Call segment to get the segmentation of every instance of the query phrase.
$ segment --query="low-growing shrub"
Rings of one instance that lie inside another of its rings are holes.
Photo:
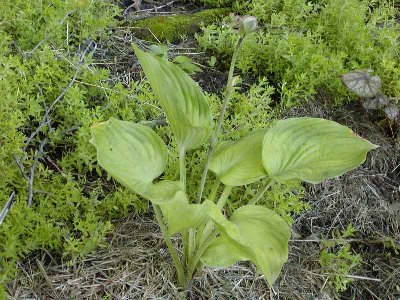
[[[106,180],[97,166],[95,151],[88,143],[89,127],[94,121],[116,115],[133,120],[141,120],[158,116],[159,111],[149,104],[153,100],[146,84],[138,83],[131,87],[124,87],[120,84],[111,87],[108,83],[108,71],[93,66],[91,57],[98,39],[108,36],[110,26],[115,26],[115,17],[119,10],[110,1],[60,1],[6,0],[0,2],[0,64],[1,68],[0,83],[0,168],[2,173],[0,183],[0,212],[14,191],[14,202],[0,227],[0,298],[4,299],[5,283],[16,275],[16,262],[30,253],[44,249],[59,257],[70,259],[85,255],[104,243],[106,234],[111,228],[111,220],[125,215],[129,212],[147,210],[147,203],[135,195],[115,186],[113,182]],[[28,208],[28,198],[31,204]]]

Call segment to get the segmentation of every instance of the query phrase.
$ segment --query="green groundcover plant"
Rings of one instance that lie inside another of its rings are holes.
[[[237,65],[238,69],[249,76],[266,76],[271,84],[276,88],[276,93],[282,106],[292,106],[320,95],[336,104],[340,104],[356,98],[340,83],[340,76],[352,70],[372,69],[381,76],[383,84],[381,92],[391,98],[400,96],[400,68],[399,25],[396,19],[399,13],[394,1],[388,0],[322,0],[318,1],[300,0],[270,0],[224,1],[211,0],[206,2],[216,4],[220,2],[232,6],[232,11],[239,16],[255,15],[260,21],[260,30],[244,43]],[[219,65],[228,65],[237,40],[235,30],[228,24],[233,21],[227,17],[222,23],[209,25],[196,37],[201,48],[210,52],[216,57]]]
[[[105,245],[106,236],[112,228],[111,220],[125,216],[129,213],[145,211],[148,206],[147,202],[128,190],[115,186],[101,177],[100,167],[96,163],[96,152],[88,142],[90,135],[90,126],[95,122],[114,116],[135,121],[158,116],[158,111],[145,103],[151,103],[152,93],[144,82],[136,82],[129,87],[110,83],[109,72],[95,64],[92,55],[96,42],[108,36],[111,27],[116,27],[116,16],[120,15],[120,9],[110,1],[98,0],[85,1],[77,0],[1,0],[0,8],[0,224],[0,299],[7,299],[6,291],[13,291],[13,285],[5,285],[19,275],[18,262],[30,255],[34,256],[41,251],[49,252],[55,262],[62,258],[72,261],[86,255],[98,247]],[[39,128],[46,114],[48,118],[45,125]],[[31,191],[31,206],[26,205]],[[6,205],[11,197],[13,201],[11,206]],[[36,132],[35,137],[28,139]],[[59,98],[57,104],[52,103]],[[20,171],[16,158],[20,164]]]
[[[262,129],[251,132],[238,141],[217,142],[231,92],[237,79],[232,76],[237,54],[245,37],[255,30],[257,23],[255,18],[249,17],[241,23],[240,35],[232,59],[225,96],[218,121],[214,127],[211,111],[205,97],[196,83],[179,67],[163,58],[143,51],[134,45],[134,50],[158,100],[165,113],[177,143],[180,175],[180,180],[168,180],[162,178],[168,159],[169,148],[160,137],[150,128],[141,124],[113,119],[93,125],[91,142],[97,149],[98,162],[110,175],[125,186],[150,201],[176,268],[180,287],[189,289],[194,275],[202,266],[217,267],[227,267],[239,261],[252,261],[263,274],[269,285],[274,285],[288,256],[288,242],[291,235],[290,227],[280,216],[273,211],[257,204],[271,186],[293,180],[299,180],[316,184],[327,178],[338,176],[364,162],[367,152],[377,147],[356,135],[346,127],[331,121],[315,118],[294,118],[280,121],[268,130]],[[200,182],[196,199],[188,199],[186,153],[204,145],[210,140],[204,173]],[[253,183],[266,178],[267,182],[250,201],[241,205],[228,217],[223,213],[233,188]],[[203,196],[208,169],[215,175],[214,184],[209,195]],[[183,255],[181,259],[171,239],[175,234],[181,234]],[[225,186],[217,199],[220,184]]]

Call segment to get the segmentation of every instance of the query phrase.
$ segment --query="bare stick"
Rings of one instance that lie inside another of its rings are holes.
[[[63,90],[59,96],[53,101],[49,107],[47,107],[46,102],[43,103],[45,112],[43,117],[41,121],[36,129],[29,137],[26,141],[23,149],[25,152],[32,141],[39,133],[44,126],[48,127],[50,131],[54,130],[51,125],[50,113],[57,104],[65,95],[74,83],[76,79],[80,72],[80,67],[82,66],[86,54],[93,45],[97,46],[93,41],[89,40],[86,44],[85,50],[78,54],[80,55],[79,62],[74,75],[67,85]],[[48,141],[48,139],[46,138],[40,142],[39,147],[36,153],[32,164],[29,170],[29,176],[26,175],[24,168],[22,164],[18,158],[14,156],[14,160],[15,159],[23,177],[28,181],[28,194],[27,205],[29,208],[32,204],[33,198],[33,187],[35,170],[38,163],[39,158],[44,155],[44,148]],[[37,85],[40,93],[43,95],[43,92],[40,86],[41,85]]]
[[[15,191],[13,191],[5,205],[5,206],[2,210],[0,214],[0,225],[1,225],[9,211],[13,203],[15,195]]]
[[[33,186],[35,169],[38,162],[39,157],[43,155],[44,151],[44,147],[47,143],[48,139],[46,137],[40,144],[39,149],[35,155],[33,164],[32,165],[29,171],[28,190],[28,197],[27,206],[30,207],[32,203],[33,197]]]
[[[232,58],[229,72],[228,77],[228,81],[225,95],[217,125],[211,137],[210,143],[208,148],[207,155],[206,163],[204,168],[200,184],[198,196],[197,203],[200,203],[202,198],[203,193],[210,163],[212,155],[214,151],[224,118],[230,98],[232,92],[234,87],[234,77],[233,79],[235,65],[237,57],[243,41],[245,37],[240,37],[238,41]]]
[[[80,72],[80,67],[82,64],[84,60],[84,58],[86,54],[91,47],[93,42],[89,42],[86,47],[84,51],[81,54],[78,66],[74,75],[68,84],[63,90],[61,93],[51,104],[45,111],[45,113],[39,125],[26,141],[23,150],[25,151],[31,142],[34,138],[40,131],[45,125],[49,124],[49,116],[51,112],[55,106],[65,95],[72,86]]]
[[[49,118],[49,114],[56,104],[64,97],[67,92],[71,87],[75,81],[79,73],[79,69],[77,69],[73,77],[69,83],[64,89],[62,92],[53,102],[48,108],[45,112],[41,122],[34,132],[30,135],[30,137],[26,140],[25,145],[23,149],[25,151],[33,139],[47,123]]]
[[[19,169],[21,173],[21,174],[25,180],[29,181],[29,179],[25,172],[24,167],[19,159],[14,155],[13,157],[16,162]]]
[[[128,13],[130,9],[135,8],[136,10],[136,12],[149,12],[153,11],[153,10],[157,12],[158,10],[171,5],[178,1],[176,0],[172,1],[171,1],[165,4],[160,6],[156,6],[152,8],[148,9],[140,9],[141,1],[139,1],[139,5],[136,3],[135,2],[126,8],[123,13],[123,16],[126,16]]]

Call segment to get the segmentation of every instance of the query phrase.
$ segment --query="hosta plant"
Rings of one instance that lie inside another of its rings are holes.
[[[152,203],[155,215],[176,268],[180,287],[189,289],[194,274],[204,266],[217,267],[227,267],[239,261],[251,261],[264,275],[269,285],[274,284],[288,256],[288,242],[292,232],[287,223],[273,211],[257,204],[267,190],[275,183],[283,183],[290,180],[301,180],[315,184],[327,178],[338,176],[362,163],[365,159],[367,152],[376,146],[354,134],[350,129],[331,121],[313,118],[295,118],[280,121],[270,129],[253,131],[238,141],[226,141],[219,143],[217,139],[235,80],[233,73],[236,57],[245,36],[256,28],[253,24],[245,23],[240,32],[240,38],[231,64],[225,96],[218,121],[215,126],[206,98],[199,87],[181,68],[162,57],[145,52],[134,46],[135,53],[167,118],[168,123],[175,137],[179,155],[180,181],[164,180],[161,175],[166,167],[169,151],[163,140],[150,128],[140,124],[113,119],[93,126],[91,143],[97,148],[98,163],[116,180]],[[187,152],[205,145],[209,145],[202,178],[198,185],[197,199],[189,199],[187,191],[186,161],[185,156]],[[228,216],[223,213],[233,188],[254,183],[262,179],[268,183],[249,201]],[[208,169],[214,174],[215,182],[209,195],[203,195]],[[177,249],[172,242],[171,237],[178,234],[182,235],[182,245]],[[223,192],[218,193],[220,185],[224,185]]]

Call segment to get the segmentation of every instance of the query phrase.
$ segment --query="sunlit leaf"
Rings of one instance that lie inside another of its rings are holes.
[[[366,109],[381,109],[387,106],[390,102],[387,96],[381,93],[379,93],[374,97],[363,101],[363,107]]]
[[[172,235],[190,228],[196,228],[210,220],[212,220],[216,223],[218,227],[223,228],[223,231],[229,231],[231,236],[233,236],[240,241],[240,235],[236,225],[229,221],[222,213],[219,207],[213,202],[206,200],[200,204],[193,204],[189,203],[188,199],[185,195],[184,197],[177,197],[173,200],[161,205],[160,206],[164,217],[168,225],[169,234]]]
[[[348,128],[335,122],[316,118],[294,118],[281,121],[273,128],[267,132],[264,139],[263,152],[263,163],[266,170],[269,175],[279,181],[285,181],[293,179],[298,179],[312,183],[319,183],[325,179],[338,176],[356,167],[365,161],[367,152],[377,147],[368,141],[359,137]]]
[[[372,97],[376,96],[380,89],[382,84],[380,77],[377,75],[371,77],[369,69],[365,71],[360,69],[359,71],[355,71],[342,75],[342,81],[350,90],[356,94],[361,97]]]
[[[205,252],[202,257],[202,262],[205,266],[214,267],[223,267],[227,268],[240,261],[247,261],[251,260],[250,256],[246,252],[243,245],[231,239],[226,235],[221,235],[209,246]]]
[[[200,225],[205,223],[208,219],[207,208],[210,203],[206,201],[201,204],[190,204],[187,197],[179,197],[181,198],[176,198],[172,201],[160,206],[164,217],[167,222],[168,226],[168,231],[170,235],[180,232],[182,232],[187,229],[199,227]]]
[[[196,148],[203,144],[208,137],[212,126],[212,118],[210,110],[205,97],[196,83],[181,69],[172,63],[150,53],[146,53],[135,46],[133,46],[136,54],[156,96],[159,100],[161,106],[166,114],[167,120],[178,140],[178,146],[188,150]]]
[[[97,148],[97,158],[99,163],[114,179],[135,192],[156,203],[163,203],[171,200],[183,193],[180,182],[164,181],[152,183],[163,171],[167,162],[167,149],[161,138],[153,131],[148,127],[138,124],[119,120],[111,118],[109,121],[100,123],[95,125],[91,128],[92,138],[90,142]]]
[[[282,267],[288,257],[288,242],[291,233],[288,225],[274,212],[264,207],[254,205],[250,205],[239,208],[235,211],[228,222],[220,219],[214,220],[218,229],[222,234],[207,249],[202,257],[203,264],[216,267],[228,267],[237,261],[250,260],[257,266],[264,275],[269,284],[272,285],[279,275]]]
[[[231,186],[239,186],[256,182],[267,175],[262,163],[262,154],[263,140],[266,130],[261,130],[251,133],[238,141],[232,142],[224,142],[217,148],[211,160],[209,169],[214,172],[223,184]]]

